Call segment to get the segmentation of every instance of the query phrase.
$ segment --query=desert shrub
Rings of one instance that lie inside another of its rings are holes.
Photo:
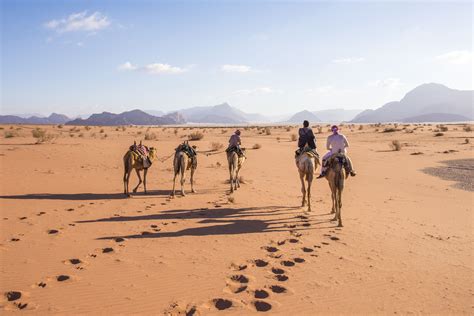
[[[155,140],[157,139],[157,135],[156,134],[152,132],[153,133],[146,133],[144,137],[145,140]]]
[[[233,203],[235,203],[235,199],[234,196],[228,196],[227,200],[228,198],[228,202]]]
[[[217,151],[221,150],[224,146],[222,143],[216,142],[212,142],[211,145],[211,150],[213,151]]]
[[[51,140],[54,138],[53,135],[46,133],[46,131],[38,128],[36,128],[32,130],[32,136],[37,139],[36,143],[38,144],[46,142]]]
[[[143,132],[142,131],[138,131],[136,134],[137,136],[142,134]],[[101,134],[102,132],[104,130],[101,130]]]
[[[397,140],[393,140],[389,145],[392,150],[395,151],[400,151],[402,147],[401,143]]]
[[[68,135],[72,138],[76,136],[75,135],[71,133]]]
[[[4,136],[6,138],[12,138],[17,136],[17,133],[12,131],[5,131]]]
[[[287,128],[286,126],[286,131],[289,132],[291,131],[291,127],[289,125]]]
[[[174,129],[174,134],[177,135],[178,133],[178,129]]]
[[[99,133],[104,133],[105,132],[104,129],[100,129]],[[140,131],[139,133],[141,133]]]
[[[358,129],[359,130],[363,130],[363,125],[360,125]]]
[[[109,135],[105,134],[104,133],[103,138],[107,138],[108,136]]]
[[[472,131],[472,127],[470,126],[464,126],[463,129],[465,132],[471,132]]]
[[[64,127],[62,126],[64,125],[61,124],[57,125],[57,128],[61,128],[60,129]]]
[[[280,140],[280,137],[276,137],[277,142],[281,141]]]
[[[86,131],[92,130],[91,129],[91,127],[90,126],[86,126],[84,127]]]
[[[465,144],[469,144],[470,142],[470,141],[467,137],[465,140]]]
[[[441,132],[447,132],[448,131],[448,127],[446,126],[440,126],[439,128]]]
[[[254,144],[252,148],[255,149],[260,149],[262,147],[261,144],[255,143],[257,144]]]
[[[269,127],[265,127],[265,134],[267,135],[271,135],[271,128]]]
[[[436,137],[439,137],[444,135],[444,133],[440,132],[436,133],[435,134],[434,136]]]
[[[226,129],[222,129],[221,132],[223,134],[227,133],[227,130]]]
[[[85,134],[82,133],[78,134],[78,137],[82,137],[81,138],[85,136],[83,135]]]
[[[194,132],[193,132],[189,134],[188,139],[192,141],[196,141],[201,140],[204,136],[204,134],[198,131]]]
[[[385,133],[396,132],[397,130],[398,129],[394,128],[388,127],[390,128],[386,128],[382,131]]]
[[[290,141],[296,141],[297,139],[297,135],[296,134],[292,134],[290,139],[292,140]]]

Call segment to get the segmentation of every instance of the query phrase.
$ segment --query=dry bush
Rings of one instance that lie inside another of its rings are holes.
[[[228,196],[227,200],[229,201],[227,202],[234,203],[235,203],[235,199],[234,196]]]
[[[255,143],[257,144],[254,144],[252,148],[255,149],[260,149],[262,147],[261,144]]]
[[[271,128],[269,127],[265,127],[265,134],[267,135],[271,135]]]
[[[100,129],[99,133],[104,133],[105,132],[104,129]],[[140,134],[142,133],[140,132],[139,132]]]
[[[289,132],[291,131],[291,127],[286,127],[286,131]]]
[[[389,145],[392,150],[395,151],[400,151],[402,147],[401,143],[397,140],[393,140]]]
[[[91,130],[91,127],[89,126],[85,126],[85,130],[87,131]]]
[[[50,141],[55,137],[53,135],[46,132],[46,130],[38,129],[40,128],[36,128],[32,130],[32,136],[37,139],[36,143],[38,144]]]
[[[472,127],[470,126],[464,126],[463,129],[465,132],[472,132]]]
[[[363,125],[360,125],[358,129],[359,130],[363,130]]]
[[[281,141],[280,140],[280,137],[276,137],[277,142]]]
[[[189,134],[188,139],[192,141],[196,141],[201,140],[204,136],[204,134],[198,131],[194,132],[193,132]]]
[[[178,133],[178,129],[174,129],[174,134],[177,135]]]
[[[104,139],[108,137],[107,133],[106,135],[105,133],[103,136]]]
[[[318,134],[321,134],[323,131],[323,127],[322,126],[318,126],[317,128],[318,132]]]
[[[80,138],[84,137],[84,133],[80,133],[79,135],[78,133],[78,137],[82,137]]]
[[[146,133],[144,137],[145,140],[155,140],[157,139],[157,135],[156,134],[152,132],[153,133]]]
[[[217,151],[221,150],[224,146],[222,143],[216,142],[212,142],[211,145],[211,150],[213,151]]]
[[[142,131],[138,131],[136,134],[137,136],[142,134],[143,132]],[[101,133],[103,133],[103,130],[101,130]]]
[[[292,134],[290,139],[292,140],[290,141],[296,141],[297,139],[297,135],[296,134]]]
[[[388,127],[390,128],[386,128],[383,130],[383,134],[384,133],[396,132],[398,130],[395,128]]]
[[[227,130],[226,129],[222,129],[221,132],[222,134],[226,134],[227,132]]]
[[[447,132],[448,131],[448,127],[446,126],[441,125],[439,128],[441,132]]]
[[[220,162],[216,162],[216,166],[219,167],[223,166],[222,165]]]
[[[469,144],[470,142],[470,141],[467,137],[465,140],[465,144]]]
[[[12,131],[5,131],[4,133],[4,137],[7,138],[12,138],[18,136],[18,134],[16,132]]]
[[[61,128],[60,129],[64,127],[62,126],[64,125],[61,124],[57,125],[57,128]]]
[[[436,132],[434,136],[437,137],[444,136],[444,133],[440,132],[437,133]]]

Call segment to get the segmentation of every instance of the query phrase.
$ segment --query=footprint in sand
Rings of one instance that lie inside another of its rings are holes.
[[[119,237],[115,238],[114,241],[118,243],[126,241],[124,240],[126,239]]]
[[[21,310],[27,307],[28,305],[28,303],[24,303],[18,302],[20,303],[15,303],[16,306]]]
[[[286,242],[286,240],[280,240],[282,241],[278,241],[277,244],[280,246],[285,244]]]
[[[268,265],[268,262],[260,259],[257,259],[253,261],[255,265],[255,266],[260,267],[264,267]]]
[[[330,236],[330,239],[334,241],[337,241],[341,239],[335,236]]]
[[[46,214],[46,212],[42,212],[44,211],[40,212],[36,215],[39,216]]]
[[[263,290],[255,290],[254,295],[255,298],[260,299],[264,299],[268,297],[269,297],[269,293],[267,291]]]
[[[305,252],[309,253],[314,251],[314,249],[306,247],[304,247],[301,249]]]
[[[140,234],[143,235],[152,235],[152,233],[148,231],[144,231]]]
[[[73,259],[69,259],[69,262],[74,265],[76,265],[81,263],[83,262],[79,259],[75,259],[75,258]]]
[[[271,304],[268,303],[263,301],[254,301],[253,304],[255,307],[257,311],[261,312],[265,312],[271,310],[272,307]]]
[[[27,219],[27,217],[21,217],[18,219],[23,220]]]
[[[301,258],[294,258],[293,260],[297,263],[304,263],[305,261],[305,259]]]
[[[11,238],[10,241],[15,242],[20,241],[20,239],[18,238]]]
[[[22,293],[17,291],[10,291],[5,293],[5,297],[6,297],[8,301],[14,301],[20,299],[22,295]]]
[[[102,251],[104,253],[109,253],[114,251],[114,249],[109,247],[105,247],[107,248],[103,248]]]
[[[247,267],[247,265],[243,264],[237,264],[233,263],[232,262],[231,267],[234,271],[241,271],[246,269]]]
[[[275,279],[278,281],[283,282],[288,280],[289,279],[288,276],[287,276],[283,274],[277,274],[279,275],[275,275],[274,278]]]
[[[301,237],[302,235],[303,234],[294,231],[290,231],[290,234],[295,237]]]
[[[276,285],[272,285],[271,287],[270,285],[270,290],[274,293],[280,294],[283,293],[287,292],[287,289],[281,286]]]
[[[281,263],[283,266],[290,267],[295,265],[295,262],[288,260],[284,260],[286,261],[282,261]]]
[[[59,231],[55,229],[50,229],[49,231],[48,229],[48,234],[55,234],[59,233]]]
[[[330,244],[326,242],[322,242],[323,245],[328,245]]]
[[[311,226],[311,224],[309,223],[305,223],[300,226],[307,227]]]
[[[63,282],[70,279],[71,278],[67,275],[60,275],[56,277],[56,280],[59,282]]]
[[[292,238],[292,239],[287,240],[291,243],[297,243],[300,241],[297,239]]]
[[[70,208],[66,209],[66,211],[70,212],[74,211],[74,208]]]
[[[226,299],[218,298],[213,300],[214,306],[219,310],[224,310],[229,308],[233,306],[232,301]]]
[[[266,247],[261,247],[268,252],[273,253],[278,251],[279,249],[275,247],[269,246],[264,246]]]
[[[39,282],[41,283],[38,283],[38,287],[45,288],[47,284],[43,282]]]
[[[272,271],[274,274],[281,275],[282,275],[286,272],[282,269],[278,268],[272,268],[271,272]]]
[[[245,284],[249,282],[249,281],[248,277],[247,277],[243,275],[232,275],[230,278],[230,280],[236,282],[243,283]]]

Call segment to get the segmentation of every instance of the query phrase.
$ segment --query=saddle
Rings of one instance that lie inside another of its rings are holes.
[[[295,151],[295,158],[299,157],[300,155],[305,154],[311,158],[314,158],[319,161],[320,157],[319,154],[316,149],[314,149],[307,147],[302,148],[304,149],[299,148],[299,149]]]
[[[149,157],[149,151],[150,151],[148,147],[142,144],[141,140],[138,146],[135,141],[134,144],[129,147],[129,150],[133,152],[137,157],[138,160],[142,163],[144,168],[149,168],[152,164],[152,163]]]
[[[245,155],[245,149],[243,149],[239,147],[235,146],[231,146],[226,149],[226,152],[229,153],[236,152],[239,157],[244,157]]]
[[[176,149],[176,152],[182,151],[183,152],[191,159],[197,155],[197,154],[195,150],[195,146],[190,146],[188,142],[183,142],[183,143],[179,145]]]

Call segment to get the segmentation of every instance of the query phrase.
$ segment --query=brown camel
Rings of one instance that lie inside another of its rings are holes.
[[[303,152],[296,157],[296,164],[298,168],[299,173],[301,182],[301,191],[303,195],[302,200],[302,208],[308,203],[308,211],[311,211],[311,187],[313,179],[314,174],[319,163],[319,157],[312,152],[304,150]],[[307,183],[307,189],[305,186],[305,179]]]
[[[342,210],[342,194],[344,187],[344,183],[347,176],[346,171],[344,166],[346,157],[343,153],[338,153],[331,156],[327,161],[328,165],[328,169],[326,173],[326,178],[328,181],[332,194],[332,212],[330,213],[335,213],[335,217],[331,220],[333,221],[338,220],[338,227],[342,227],[341,208]]]
[[[174,157],[174,171],[173,188],[171,196],[175,197],[175,184],[177,175],[181,173],[180,185],[181,183],[181,192],[182,196],[185,196],[184,187],[186,176],[186,171],[190,169],[190,173],[191,193],[197,193],[194,189],[194,173],[197,167],[197,157],[190,158],[185,152],[183,148],[184,144],[179,146],[176,150]]]
[[[136,171],[139,181],[138,185],[133,189],[133,193],[137,193],[136,192],[142,182],[144,186],[144,190],[145,194],[147,193],[146,182],[148,168],[151,166],[144,167],[144,163],[142,159],[139,154],[129,149],[123,157],[124,165],[124,175],[123,179],[124,185],[124,194],[130,197],[129,188],[129,181],[130,175],[133,169]],[[152,147],[149,150],[149,158],[152,163],[156,158],[156,149]],[[140,173],[141,170],[143,170],[143,182]]]
[[[239,173],[242,166],[246,159],[245,153],[245,149],[243,147],[242,149],[243,155],[239,156],[235,151],[227,152],[227,158],[229,167],[230,185],[230,192],[232,193],[239,188],[240,188]]]

